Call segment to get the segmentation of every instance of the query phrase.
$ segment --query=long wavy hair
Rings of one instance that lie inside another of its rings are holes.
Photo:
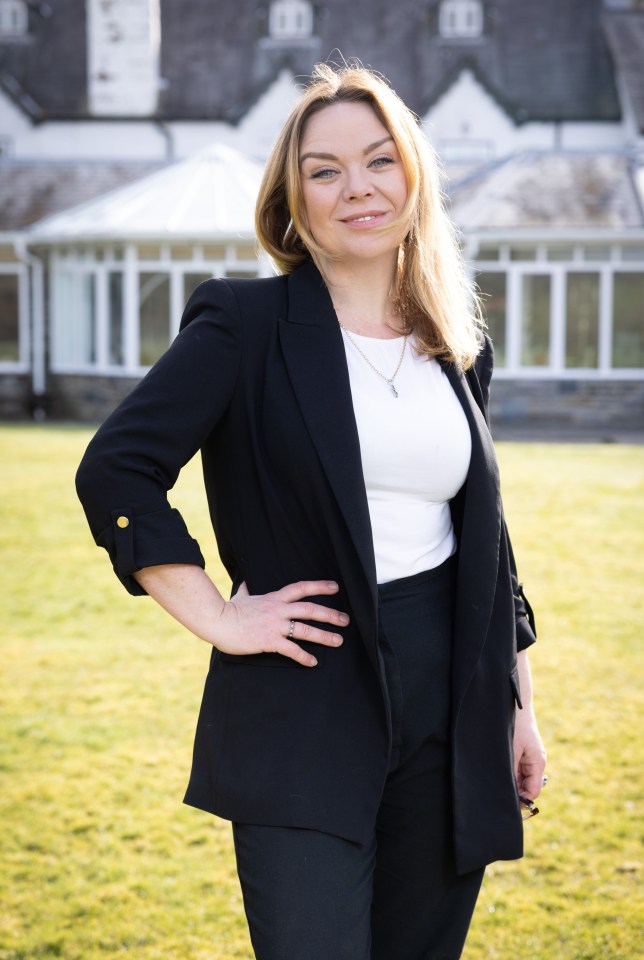
[[[306,260],[334,256],[319,246],[308,228],[303,200],[299,161],[300,145],[307,120],[316,112],[338,102],[368,103],[398,147],[407,181],[408,199],[396,222],[389,225],[391,231],[406,229],[406,236],[400,247],[395,284],[395,299],[407,332],[414,334],[419,350],[429,356],[440,357],[466,370],[480,351],[482,319],[478,296],[465,268],[456,230],[446,211],[440,167],[435,152],[420,129],[418,120],[382,77],[358,64],[335,68],[318,63],[308,85],[286,121],[267,162],[256,206],[256,229],[258,240],[282,273],[289,274]]]

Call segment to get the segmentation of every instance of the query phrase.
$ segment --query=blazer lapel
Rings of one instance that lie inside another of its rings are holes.
[[[473,397],[465,377],[449,364],[444,369],[461,403],[469,423],[472,441],[472,450],[464,497],[462,530],[460,535],[454,635],[453,706],[457,711],[479,659],[486,638],[494,600],[499,560],[499,550],[502,516],[497,462],[491,437],[482,413]]]
[[[288,314],[280,319],[279,327],[282,349],[292,386],[309,432],[354,544],[370,589],[370,600],[374,611],[376,602],[376,573],[371,528],[360,454],[359,438],[354,413],[344,346],[333,305],[321,275],[313,263],[309,262],[290,275],[288,281]]]

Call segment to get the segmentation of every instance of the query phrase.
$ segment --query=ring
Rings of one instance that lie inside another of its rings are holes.
[[[545,787],[547,784],[549,779],[547,774],[544,774],[542,778],[542,787]]]
[[[290,621],[290,627],[288,637],[289,640],[292,640],[294,632],[295,622],[292,618]]]

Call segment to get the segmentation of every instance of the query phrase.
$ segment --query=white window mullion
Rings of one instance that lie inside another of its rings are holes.
[[[132,244],[127,244],[124,253],[124,289],[123,294],[124,348],[125,369],[132,369],[139,367],[139,350],[140,346],[139,323],[138,266],[136,247]]]
[[[170,322],[169,338],[170,344],[179,332],[179,326],[183,308],[183,265],[179,266],[174,266],[170,275]]]
[[[96,285],[95,294],[96,324],[96,366],[101,370],[106,368],[109,364],[109,357],[108,342],[109,338],[108,319],[108,294],[107,275],[105,269],[100,268],[95,270],[95,281]]]
[[[520,366],[521,344],[521,273],[515,269],[507,268],[507,301],[506,334],[507,366],[508,371],[517,371]]]

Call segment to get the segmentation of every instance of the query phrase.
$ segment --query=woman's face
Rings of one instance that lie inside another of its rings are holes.
[[[400,216],[407,198],[407,183],[400,155],[387,129],[368,104],[340,102],[324,108],[311,116],[305,124],[301,141],[299,163],[305,216],[314,239],[326,251],[345,260],[389,259],[395,261],[397,250],[408,229],[404,226],[392,232],[381,230]]]

